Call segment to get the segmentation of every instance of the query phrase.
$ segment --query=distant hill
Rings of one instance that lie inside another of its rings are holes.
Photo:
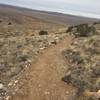
[[[61,28],[65,27],[69,25],[73,25],[83,23],[88,23],[96,21],[99,21],[96,19],[94,19],[82,17],[69,15],[53,12],[50,12],[34,10],[18,7],[8,5],[0,4],[0,27],[1,27],[0,31],[4,30],[7,31],[5,30],[9,31],[12,30],[16,31],[18,29],[20,31],[26,31],[26,30],[31,32],[41,30],[47,30],[53,32],[59,29],[60,28]]]

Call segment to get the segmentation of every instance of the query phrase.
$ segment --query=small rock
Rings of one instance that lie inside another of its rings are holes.
[[[5,100],[10,100],[10,96],[7,96]]]
[[[48,95],[51,93],[49,91],[44,91],[46,92],[43,94]]]
[[[69,94],[68,90],[67,92],[66,90],[66,94]]]
[[[97,94],[97,98],[100,98],[100,90],[98,90]]]
[[[46,47],[41,47],[40,50],[42,50],[46,49]]]
[[[16,79],[15,84],[18,83],[18,79],[17,81]]]
[[[1,82],[0,84],[0,89],[3,89],[4,87],[4,86]]]

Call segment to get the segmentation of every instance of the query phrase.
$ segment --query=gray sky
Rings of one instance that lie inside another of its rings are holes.
[[[12,4],[13,5],[25,7],[39,10],[44,10],[49,11],[60,12],[68,14],[78,15],[85,16],[89,17],[100,18],[100,0],[0,0],[0,3],[8,4]]]

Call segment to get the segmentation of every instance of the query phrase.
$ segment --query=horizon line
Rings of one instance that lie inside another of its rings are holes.
[[[89,18],[98,19],[99,21],[100,17],[100,14],[95,14],[86,12],[82,12],[74,10],[75,11],[69,10],[65,11],[61,9],[60,8],[59,11],[51,10],[51,8],[48,8],[48,10],[44,10],[46,9],[42,7],[38,8],[27,7],[23,5],[16,5],[8,3],[0,3],[2,5],[6,5],[16,7],[28,9],[33,10],[43,11],[47,12],[51,12],[64,14],[69,15],[82,17]],[[59,9],[57,9],[55,9],[57,10]]]

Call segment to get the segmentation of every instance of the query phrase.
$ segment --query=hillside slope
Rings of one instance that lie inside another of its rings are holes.
[[[58,43],[55,45],[53,45],[45,50],[43,50],[43,54],[40,55],[36,63],[35,64],[33,63],[27,72],[25,72],[17,84],[18,86],[16,87],[18,90],[15,95],[11,96],[11,100],[27,100],[27,99],[31,100],[35,99],[36,100],[92,100],[99,100],[100,98],[100,49],[100,24],[98,23],[99,24],[94,24],[90,25],[86,24],[82,24],[77,26],[74,26],[70,32],[65,34],[64,38]],[[79,28],[80,29],[82,30],[80,32]]]
[[[85,18],[74,16],[66,15],[58,13],[50,12],[39,11],[22,8],[15,7],[6,5],[0,5],[0,100],[28,100],[26,99],[33,100],[35,97],[35,100],[67,100],[65,99],[72,100],[77,100],[77,94],[80,89],[82,85],[79,85],[81,83],[79,79],[81,75],[88,75],[80,73],[85,71],[80,71],[79,77],[73,77],[78,74],[73,72],[76,72],[76,67],[74,70],[73,66],[77,64],[79,65],[83,65],[88,62],[86,66],[89,70],[91,72],[91,64],[97,61],[97,63],[93,69],[99,76],[91,81],[95,83],[97,79],[96,85],[92,84],[95,89],[94,90],[95,94],[97,94],[96,90],[100,91],[99,90],[100,85],[99,82],[100,82],[97,78],[100,77],[100,70],[98,73],[100,62],[98,65],[100,58],[100,48],[99,44],[100,40],[99,41],[100,31],[100,22],[91,24],[84,24],[76,25],[84,22],[91,23],[99,20],[93,19]],[[69,69],[72,73],[70,73],[71,77],[68,85],[66,76]],[[73,51],[69,50],[67,54],[66,49],[73,49],[76,51],[74,56]],[[85,59],[80,59],[80,55],[78,55],[82,53],[84,58]],[[90,84],[91,75],[95,75],[96,74],[90,73],[89,80]],[[40,30],[46,30],[49,32],[43,31],[39,35]],[[87,51],[83,53],[82,50]],[[80,87],[75,86],[78,84]],[[77,51],[77,47],[78,49],[80,51]],[[95,68],[98,68],[96,71]],[[65,51],[64,53],[63,55],[63,51]],[[93,58],[92,56],[93,53]],[[85,81],[87,80],[82,80]]]
[[[27,33],[31,32],[35,33],[33,32],[38,32],[40,30],[47,30],[51,32],[57,32],[59,28],[63,28],[67,26],[72,25],[83,23],[89,23],[87,22],[91,23],[90,22],[98,21],[97,19],[93,19],[81,17],[68,15],[54,12],[50,12],[40,11],[28,9],[22,8],[6,5],[4,5],[0,4],[0,32],[5,31],[3,32],[8,31],[19,31],[23,32],[23,31]]]

